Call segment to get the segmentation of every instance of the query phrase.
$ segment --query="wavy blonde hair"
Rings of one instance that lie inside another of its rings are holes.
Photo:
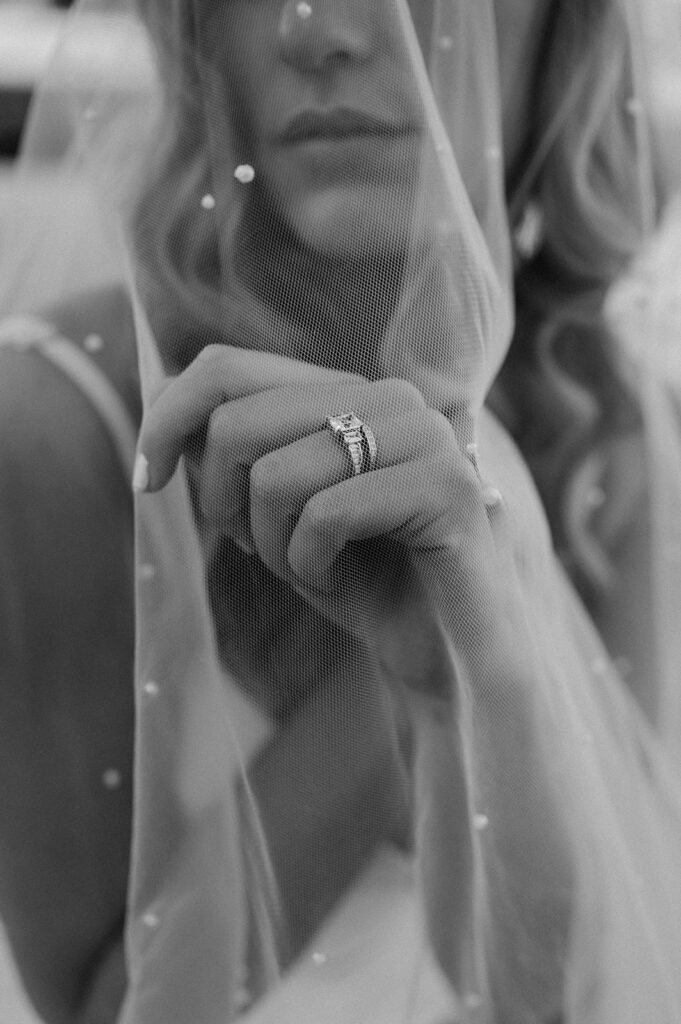
[[[578,511],[589,502],[583,470],[586,459],[638,425],[638,411],[624,383],[602,313],[604,294],[633,258],[655,213],[655,196],[644,130],[645,96],[635,87],[635,37],[626,0],[555,0],[548,22],[533,94],[536,98],[526,148],[515,182],[508,187],[512,227],[530,201],[541,211],[542,237],[538,251],[518,265],[516,276],[517,327],[509,354],[489,400],[515,437],[535,477],[550,520],[558,551],[587,599],[605,582],[598,538],[585,534],[585,517]],[[208,233],[197,197],[212,190],[204,146],[199,141],[205,129],[205,111],[193,107],[202,72],[191,43],[196,27],[183,0],[137,0],[158,49],[168,104],[163,138],[158,140],[156,163],[136,211],[135,231],[144,287],[154,293],[155,326],[171,368],[181,369],[207,342],[225,340],[225,324],[242,337],[257,329],[289,334],[294,352],[304,348],[300,329],[240,286],[236,274],[230,282],[229,311],[214,274],[236,233],[241,211],[235,198],[228,221],[220,226],[226,241]]]
[[[549,515],[557,550],[588,603],[608,584],[608,554],[588,509],[593,500],[593,475],[586,466],[606,461],[613,441],[639,428],[639,411],[625,383],[615,345],[603,320],[603,302],[610,284],[627,269],[657,217],[658,198],[651,149],[647,139],[645,89],[637,63],[636,38],[626,0],[557,0],[548,26],[541,66],[537,71],[532,129],[524,170],[509,197],[512,216],[519,221],[527,203],[536,205],[542,225],[537,250],[528,258],[519,257],[516,275],[517,327],[491,401],[518,442],[531,469]]]

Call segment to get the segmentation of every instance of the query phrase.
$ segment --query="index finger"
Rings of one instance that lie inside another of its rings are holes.
[[[180,456],[190,443],[193,436],[206,427],[213,411],[224,403],[289,383],[320,380],[333,372],[318,366],[271,353],[247,350],[225,345],[212,345],[205,348],[182,374],[172,379],[144,415],[138,443],[138,456],[133,483],[134,489],[155,491],[163,487],[174,474]]]

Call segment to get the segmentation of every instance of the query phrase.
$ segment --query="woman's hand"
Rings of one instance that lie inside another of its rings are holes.
[[[557,823],[552,789],[544,787],[544,749],[537,744],[535,695],[545,683],[535,662],[521,574],[534,571],[533,549],[546,542],[532,516],[519,523],[512,513],[515,487],[523,499],[530,493],[508,440],[492,437],[506,499],[484,484],[449,420],[428,407],[414,386],[397,380],[374,381],[278,357],[224,346],[208,348],[159,397],[145,416],[139,446],[148,461],[140,481],[153,491],[166,485],[183,454],[204,516],[215,530],[252,545],[270,569],[297,589],[309,602],[363,639],[379,661],[380,677],[406,686],[415,789],[423,794],[418,832],[426,922],[433,949],[455,988],[460,988],[461,947],[468,949],[473,890],[470,790],[462,783],[470,769],[455,721],[461,687],[471,692],[477,763],[504,766],[475,789],[497,855],[510,872],[490,879],[490,940],[501,983],[541,1006],[537,1016],[561,1000],[561,974],[545,976],[538,987],[513,946],[497,950],[496,908],[504,922],[511,894],[515,913],[528,916],[527,934],[555,935],[569,919],[560,900],[570,884]],[[353,412],[372,429],[378,448],[376,470],[353,477],[349,457],[326,426],[326,416]],[[364,680],[363,669],[340,677]],[[527,592],[540,592],[531,580]]]
[[[330,602],[346,626],[353,615],[359,628],[375,629],[377,618],[398,614],[411,587],[408,560],[395,558],[395,546],[418,552],[456,551],[462,572],[479,572],[481,547],[492,542],[479,479],[446,417],[427,406],[415,386],[400,380],[369,381],[364,378],[268,354],[224,346],[208,346],[182,375],[174,378],[145,415],[139,445],[142,489],[158,490],[168,482],[183,454],[197,489],[201,513],[210,526],[244,546],[253,546],[266,566],[328,611]],[[353,412],[372,429],[378,446],[376,470],[353,477],[348,454],[326,426],[326,416]],[[340,585],[350,572],[352,603],[340,610],[337,603],[348,590]]]

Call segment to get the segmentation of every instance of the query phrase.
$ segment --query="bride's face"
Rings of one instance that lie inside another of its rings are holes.
[[[206,3],[201,25],[210,47],[212,64],[227,78],[241,151],[236,154],[238,162],[252,164],[260,187],[302,240],[320,253],[343,256],[398,248],[415,203],[424,129],[424,116],[395,0],[230,0],[223,4]],[[499,29],[502,112],[507,165],[512,162],[522,142],[530,79],[543,15],[551,0],[494,0]],[[412,19],[423,53],[430,54],[433,0],[408,0]],[[469,45],[470,40],[448,40],[451,58],[456,66],[458,46]],[[475,4],[481,0],[457,0]],[[470,62],[469,52],[460,56]]]

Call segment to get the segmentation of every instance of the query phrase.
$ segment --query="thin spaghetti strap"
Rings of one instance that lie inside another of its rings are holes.
[[[61,335],[53,325],[42,319],[26,315],[10,317],[0,325],[0,348],[5,347],[38,351],[64,374],[90,402],[104,424],[117,454],[122,471],[128,479],[131,474],[134,461],[137,436],[136,426],[123,400],[107,376],[86,353],[76,343]]]

